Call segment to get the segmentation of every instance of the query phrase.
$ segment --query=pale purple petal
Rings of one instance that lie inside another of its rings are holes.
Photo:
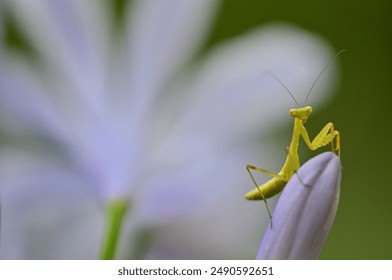
[[[129,162],[132,158],[130,150],[135,147],[130,144],[129,138],[122,137],[122,130],[117,130],[116,123],[110,124],[110,120],[105,119],[92,112],[90,107],[79,100],[73,99],[71,104],[64,102],[59,98],[54,98],[44,82],[38,81],[32,72],[27,68],[19,67],[17,72],[11,73],[10,69],[0,69],[0,76],[0,110],[1,121],[9,130],[18,133],[42,135],[52,138],[59,146],[68,157],[74,160],[74,164],[89,174],[97,185],[97,190],[104,197],[108,198],[110,193],[117,195],[129,186],[129,175],[133,172],[129,171]],[[65,87],[58,86],[53,90],[58,93],[62,91]],[[0,67],[5,67],[4,63]]]
[[[0,122],[10,130],[17,134],[22,133],[26,134],[31,133],[36,134],[41,133],[54,138],[65,141],[68,130],[64,121],[51,100],[45,93],[41,85],[35,80],[30,71],[23,71],[20,67],[16,72],[3,60],[0,66]]]
[[[168,81],[191,57],[200,45],[205,37],[207,29],[210,25],[217,1],[206,0],[192,1],[173,0],[165,1],[153,0],[151,1],[134,1],[130,8],[128,16],[128,27],[126,31],[126,57],[127,69],[123,72],[126,76],[124,87],[130,94],[127,99],[121,101],[127,104],[132,104],[134,109],[139,111],[131,113],[137,116],[146,109],[146,107]]]
[[[272,227],[269,225],[265,234],[258,254],[256,259],[315,259],[318,257],[331,229],[334,220],[338,205],[340,189],[341,166],[339,158],[331,152],[326,152],[315,157],[304,164],[298,171],[300,177],[306,186],[302,184],[296,175],[293,176],[282,193],[274,210],[272,221]]]
[[[107,55],[108,31],[108,17],[104,10],[105,6],[99,1],[89,0],[85,1],[39,0],[17,0],[4,2],[12,8],[13,13],[25,34],[29,38],[30,42],[47,64],[45,69],[49,75],[55,73],[62,76],[62,81],[69,82],[67,96],[71,98],[81,98],[96,110],[101,110],[104,102],[104,87]]]
[[[0,153],[0,188],[2,217],[0,259],[46,259],[95,258],[98,252],[98,244],[102,234],[103,220],[101,210],[98,204],[95,190],[86,186],[92,185],[89,179],[76,170],[67,169],[64,160],[52,156],[20,149],[9,149],[1,148]]]

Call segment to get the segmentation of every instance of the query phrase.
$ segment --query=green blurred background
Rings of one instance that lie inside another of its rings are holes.
[[[334,226],[320,259],[392,259],[392,186],[389,173],[392,166],[392,107],[392,0],[360,1],[343,1],[339,0],[319,1],[270,1],[246,0],[244,1],[223,1],[217,20],[206,48],[218,41],[232,37],[265,23],[280,21],[291,23],[322,36],[338,51],[344,48],[348,51],[339,57],[341,76],[335,99],[321,110],[316,109],[307,124],[310,135],[314,136],[327,121],[333,121],[342,136],[342,153],[341,158],[343,166],[340,203]],[[290,138],[292,127],[279,127],[273,136],[286,140]],[[303,149],[302,161],[315,154]]]
[[[279,0],[271,1],[249,0],[237,1],[227,0],[222,3],[209,38],[202,52],[222,41],[234,37],[263,24],[277,21],[291,23],[321,36],[333,46],[336,52],[343,49],[348,50],[338,58],[341,73],[340,84],[336,90],[335,99],[322,109],[314,108],[314,112],[307,124],[308,133],[313,137],[326,122],[332,121],[341,133],[343,174],[341,188],[341,199],[334,226],[320,259],[392,259],[392,188],[388,171],[392,166],[391,124],[392,118],[392,79],[391,75],[392,71],[392,0],[356,1],[352,0],[346,1],[335,0],[323,1],[285,1]],[[283,147],[290,137],[292,126],[278,127],[270,138],[282,143]],[[301,152],[302,162],[315,155],[304,148]],[[126,1],[117,0],[119,15]],[[18,46],[18,39],[15,34],[8,39]]]

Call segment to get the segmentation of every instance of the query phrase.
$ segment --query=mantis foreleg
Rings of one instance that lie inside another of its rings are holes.
[[[339,131],[335,130],[332,122],[326,124],[323,128],[316,136],[311,142],[310,140],[307,131],[303,124],[301,124],[300,132],[304,141],[311,150],[315,150],[326,145],[331,144],[333,152],[337,152],[338,156],[340,156],[340,135]],[[335,147],[334,143],[334,139],[336,143],[336,147]]]

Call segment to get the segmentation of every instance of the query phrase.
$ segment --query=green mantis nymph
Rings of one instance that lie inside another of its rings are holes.
[[[245,198],[249,200],[263,200],[266,204],[270,216],[272,216],[265,200],[280,193],[294,174],[300,168],[300,163],[298,151],[299,141],[301,137],[310,150],[316,150],[319,148],[330,144],[334,152],[340,157],[340,135],[339,131],[335,130],[333,123],[330,122],[325,125],[313,140],[310,140],[309,136],[304,124],[313,111],[312,107],[306,105],[307,100],[313,88],[323,73],[333,61],[333,60],[325,66],[312,85],[306,97],[304,107],[300,107],[292,94],[288,89],[277,77],[270,73],[285,88],[296,103],[299,108],[291,109],[289,113],[294,119],[293,132],[291,141],[289,145],[286,149],[287,153],[287,157],[281,169],[277,174],[252,165],[248,164],[246,168],[255,186],[255,188],[246,194]],[[251,171],[254,170],[272,176],[273,178],[261,185],[257,183]],[[334,58],[335,58],[345,50],[341,50]]]

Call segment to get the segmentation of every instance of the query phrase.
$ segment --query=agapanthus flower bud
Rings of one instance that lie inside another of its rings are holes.
[[[268,226],[258,253],[256,259],[316,259],[319,255],[332,226],[338,206],[340,188],[341,166],[339,158],[333,152],[326,152],[315,157],[304,164],[290,180],[282,193],[276,206],[271,221],[273,223]]]

